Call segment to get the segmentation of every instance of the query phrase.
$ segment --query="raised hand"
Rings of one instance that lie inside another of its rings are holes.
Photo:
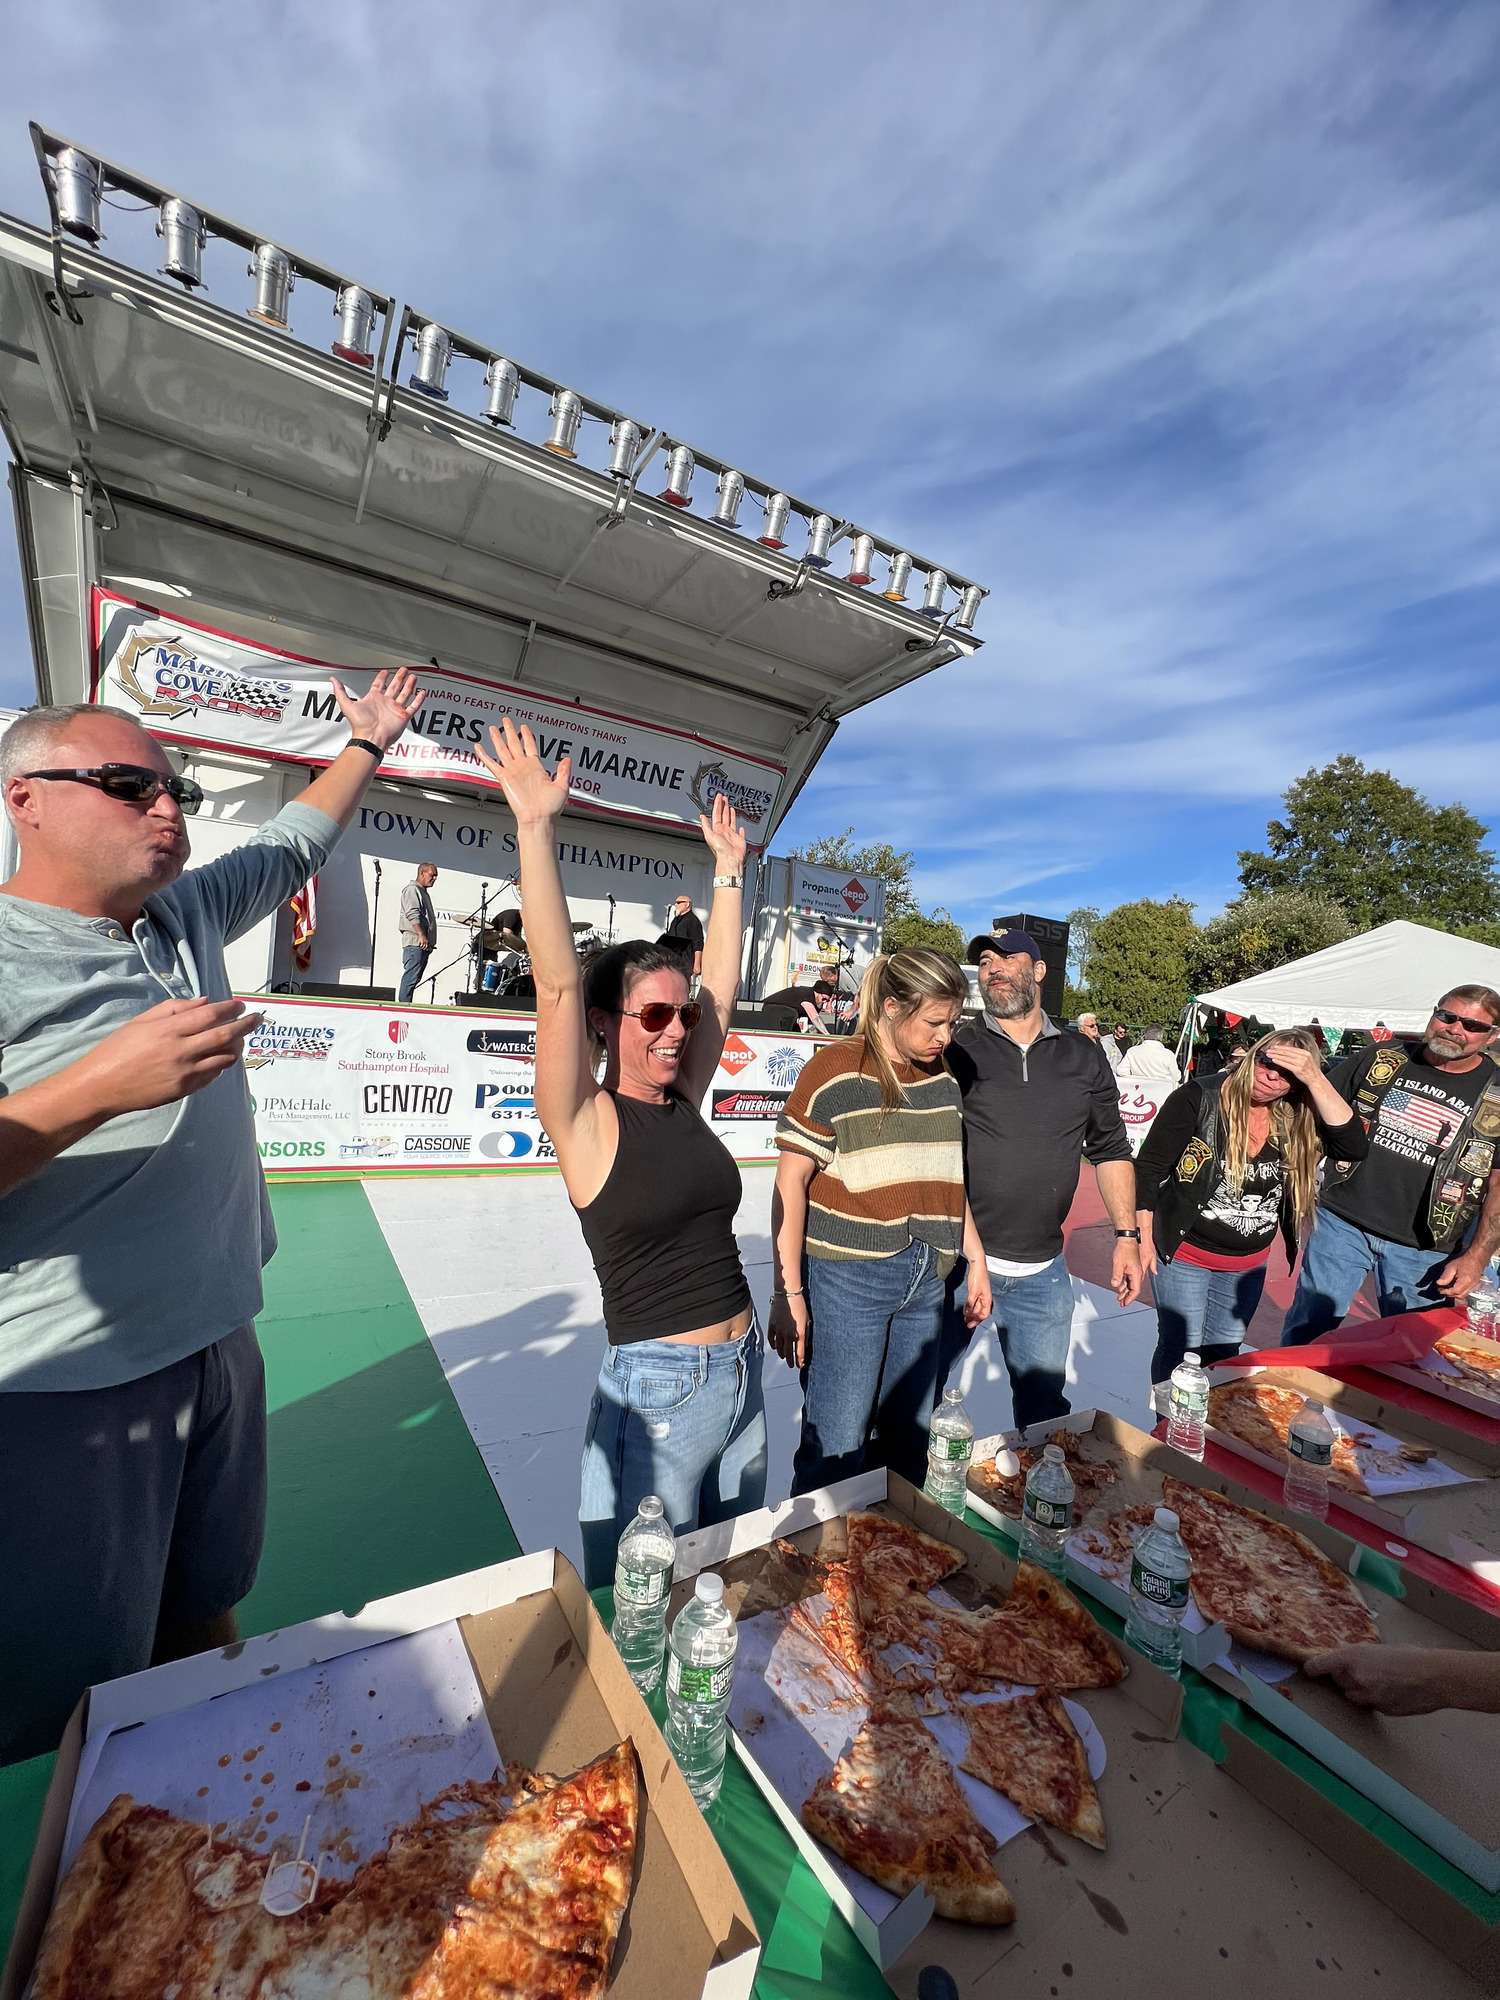
[[[518,824],[540,824],[556,819],[567,806],[572,758],[564,757],[559,762],[555,776],[549,773],[539,756],[532,730],[524,724],[518,729],[511,717],[505,716],[499,729],[489,728],[491,751],[476,745],[476,757],[501,785],[508,803],[515,814]]]
[[[1323,1074],[1321,1065],[1314,1055],[1299,1044],[1271,1042],[1263,1052],[1284,1073],[1309,1087],[1321,1079]]]
[[[384,672],[377,674],[365,695],[358,699],[353,698],[337,678],[330,677],[330,686],[341,713],[349,724],[352,736],[373,742],[383,750],[390,748],[402,735],[424,699],[426,691],[418,686],[415,671],[401,668],[391,676]]]
[[[747,841],[745,830],[737,822],[733,811],[723,793],[717,793],[713,799],[711,816],[700,814],[700,828],[714,855],[717,874],[743,874]]]

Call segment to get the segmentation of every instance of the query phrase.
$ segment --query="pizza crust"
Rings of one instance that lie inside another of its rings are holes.
[[[1242,1442],[1284,1466],[1289,1461],[1288,1434],[1306,1399],[1300,1392],[1255,1379],[1217,1386],[1210,1389],[1208,1419],[1211,1427]],[[1328,1479],[1331,1485],[1367,1498],[1368,1488],[1359,1467],[1356,1450],[1348,1437],[1336,1433]]]
[[[1101,1850],[1107,1847],[1103,1819],[1083,1742],[1061,1699],[1046,1690],[1005,1701],[964,1704],[962,1714],[970,1740],[960,1767],[1009,1798],[1029,1819],[1041,1819]]]

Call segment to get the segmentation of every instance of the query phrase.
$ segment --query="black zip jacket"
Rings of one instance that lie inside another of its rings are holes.
[[[1086,1036],[1062,1033],[1048,1018],[1038,1040],[1024,1049],[981,1019],[963,1025],[949,1047],[947,1063],[963,1094],[966,1185],[978,1232],[987,1254],[1022,1262],[1050,1261],[1062,1251],[1064,1222],[1076,1191],[1082,1158],[1094,1165],[1133,1157],[1120,1111],[1116,1078],[1099,1046]]]

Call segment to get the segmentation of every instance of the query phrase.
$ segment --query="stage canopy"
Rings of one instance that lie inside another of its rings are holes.
[[[1199,1003],[1281,1027],[1305,1024],[1315,1018],[1326,1028],[1371,1030],[1379,1021],[1396,1033],[1420,1031],[1442,994],[1459,984],[1484,984],[1500,990],[1500,950],[1414,923],[1396,921],[1248,979],[1199,996]]]

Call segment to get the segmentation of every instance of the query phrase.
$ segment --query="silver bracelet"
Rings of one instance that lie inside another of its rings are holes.
[[[791,1291],[774,1290],[770,1296],[774,1299],[779,1298],[785,1299],[806,1297],[803,1290]]]

